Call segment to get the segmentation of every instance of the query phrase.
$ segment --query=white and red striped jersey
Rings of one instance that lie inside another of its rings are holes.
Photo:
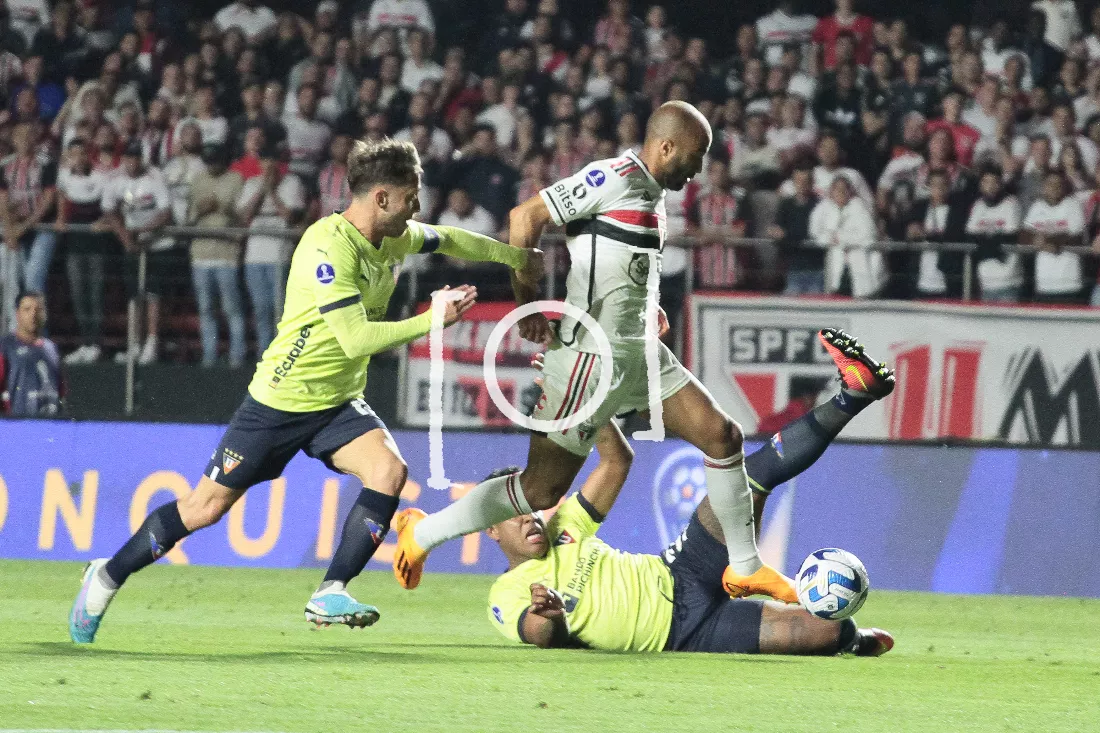
[[[597,161],[582,168],[579,172],[540,191],[554,223],[566,226],[567,244],[572,263],[567,276],[567,302],[584,310],[603,328],[615,351],[629,350],[637,355],[644,347],[646,302],[650,287],[656,292],[661,263],[661,252],[666,232],[664,190],[633,151],[627,151],[623,156]],[[583,352],[598,353],[594,339],[573,318],[562,319],[561,338],[565,345]]]

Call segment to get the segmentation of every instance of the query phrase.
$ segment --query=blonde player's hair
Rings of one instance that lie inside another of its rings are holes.
[[[355,197],[367,194],[374,187],[380,185],[417,186],[422,169],[417,151],[411,143],[395,141],[389,137],[376,142],[355,141],[347,161],[347,177],[351,194]]]

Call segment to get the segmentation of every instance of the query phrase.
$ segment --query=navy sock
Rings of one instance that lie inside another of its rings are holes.
[[[810,412],[785,426],[771,438],[769,442],[746,458],[746,468],[752,489],[767,494],[775,487],[784,483],[807,469],[821,456],[832,441],[856,414],[874,401],[874,398],[842,389],[833,399],[818,406]]]
[[[399,499],[364,487],[345,520],[340,541],[324,579],[325,582],[336,581],[346,584],[360,573],[385,537],[391,520],[399,504]]]
[[[183,523],[178,510],[178,503],[173,501],[158,508],[151,513],[131,538],[108,562],[104,567],[106,574],[117,586],[121,586],[131,574],[151,564],[168,552],[181,540],[190,534]]]

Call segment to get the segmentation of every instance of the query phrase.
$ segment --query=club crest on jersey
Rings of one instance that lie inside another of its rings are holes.
[[[634,253],[628,266],[628,275],[634,283],[640,286],[644,286],[647,284],[650,270],[650,256],[646,253]]]
[[[598,169],[593,169],[586,174],[585,179],[586,182],[590,187],[595,188],[600,186],[605,182],[606,178],[604,172]]]
[[[317,281],[322,284],[327,285],[331,283],[335,280],[335,270],[333,265],[326,262],[322,262],[317,267],[315,274]]]
[[[241,455],[229,450],[223,450],[222,465],[224,474],[230,474],[235,468],[239,466],[243,458]]]
[[[579,601],[579,598],[567,593],[563,595],[564,605],[564,609],[567,614],[574,611]]]
[[[577,541],[566,530],[562,530],[555,542],[555,545],[558,546],[575,543]]]

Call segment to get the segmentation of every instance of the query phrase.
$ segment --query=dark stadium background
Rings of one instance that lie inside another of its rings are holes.
[[[923,41],[940,40],[953,22],[981,27],[994,17],[1016,19],[1021,25],[1030,0],[978,0],[971,2],[944,0],[922,0],[916,3],[884,1],[856,0],[855,9],[876,18],[901,18],[907,21],[914,35]],[[642,17],[645,7],[662,3],[668,12],[670,23],[689,34],[701,36],[713,44],[732,43],[737,27],[771,11],[776,5],[774,0],[672,0],[665,2],[632,2],[633,13]],[[504,7],[503,0],[484,2],[477,0],[428,0],[435,13],[439,46],[458,45],[477,37],[475,19],[483,16],[487,8],[496,13]],[[584,1],[564,0],[561,4],[563,13],[583,27],[591,27],[606,10],[606,2],[601,0]],[[835,7],[832,0],[795,0],[795,9],[821,16],[831,13]],[[226,4],[223,0],[194,0],[186,4],[197,16],[211,15]],[[291,0],[271,0],[263,4],[277,11],[287,9],[301,12],[317,3],[304,3]],[[343,0],[340,4],[344,14],[359,3]],[[722,55],[721,47],[714,47],[711,54]]]

